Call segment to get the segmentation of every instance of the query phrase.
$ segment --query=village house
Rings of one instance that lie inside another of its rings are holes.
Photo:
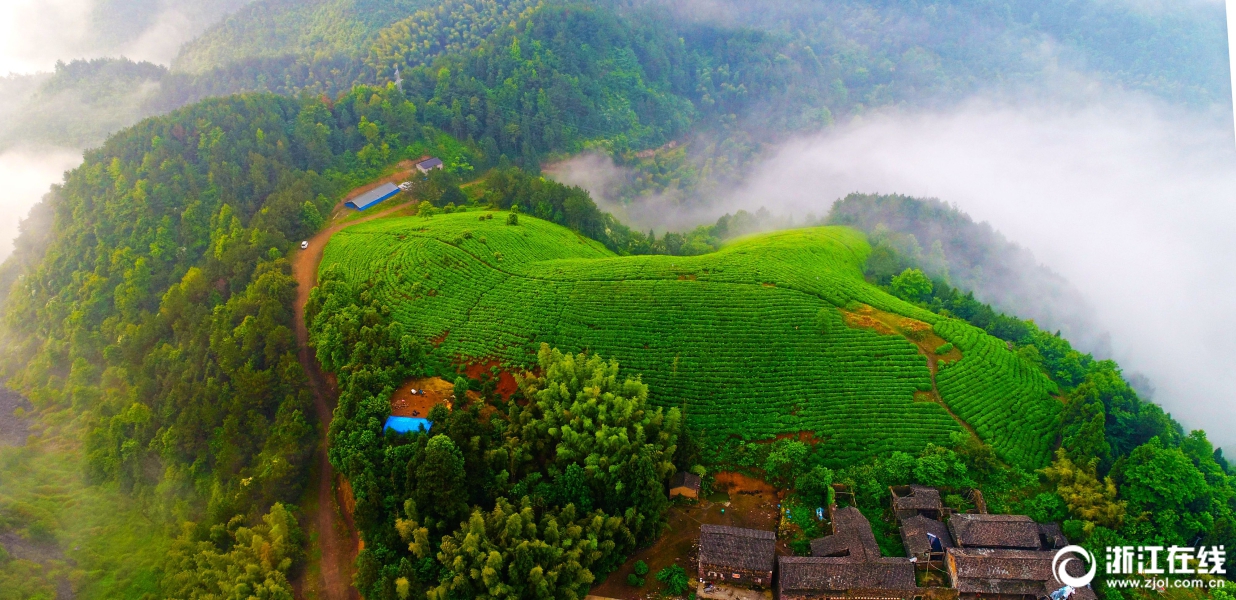
[[[951,584],[958,592],[961,600],[971,600],[996,598],[1000,600],[1034,600],[1047,596],[1066,586],[1057,579],[1052,567],[1054,552],[979,548],[952,548],[947,550],[947,569]],[[1074,589],[1071,600],[1095,600],[1095,593],[1089,587]],[[1067,572],[1075,577],[1085,574],[1085,568],[1078,560],[1066,563]]]
[[[964,548],[981,548],[1039,550],[1042,545],[1039,525],[1029,517],[1022,515],[978,514],[955,514],[950,517],[948,526],[956,546]]]
[[[812,557],[831,557],[848,558],[858,561],[871,560],[882,556],[868,520],[857,508],[849,507],[838,509],[830,506],[830,518],[833,534],[810,542]]]
[[[778,592],[780,600],[853,599],[908,600],[920,593],[916,583],[914,565],[904,558],[877,558],[873,560],[857,561],[851,558],[823,557],[802,557],[780,556],[778,562]]]
[[[698,499],[701,487],[701,478],[697,475],[684,471],[680,471],[671,479],[669,487],[669,497],[681,496],[694,499]]]
[[[439,169],[443,168],[443,161],[436,157],[431,157],[416,163],[415,167],[422,173],[427,173],[434,169]]]
[[[1068,543],[1057,524],[1040,524],[1023,515],[975,514],[955,514],[950,517],[948,527],[956,546],[967,548],[986,548],[1020,550],[1052,550],[1064,547]]]
[[[892,504],[895,516],[899,521],[917,516],[922,516],[936,520],[940,520],[944,508],[939,491],[935,488],[917,485],[909,485],[907,486],[891,486]]]
[[[712,525],[701,525],[698,577],[706,582],[771,588],[776,557],[776,534],[771,531]]]
[[[922,516],[914,516],[902,520],[900,531],[902,541],[908,556],[916,559],[921,563],[943,563],[947,549],[954,547],[953,539],[946,525],[940,521]]]
[[[780,557],[778,561],[778,592],[780,598],[794,600],[842,598],[878,600],[910,599],[917,594],[914,565],[907,558],[887,558],[882,555],[869,521],[856,507],[838,508],[831,506],[829,511],[833,534],[811,541],[812,557]]]

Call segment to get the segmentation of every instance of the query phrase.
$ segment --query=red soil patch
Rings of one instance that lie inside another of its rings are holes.
[[[490,374],[490,370],[495,367],[499,368],[498,383],[495,392],[504,399],[508,399],[518,390],[518,386],[511,372],[503,368],[501,364],[495,360],[470,363],[464,365],[464,372],[468,377],[479,380]]]
[[[935,332],[930,324],[914,319],[876,309],[867,305],[860,305],[856,310],[841,310],[845,322],[851,327],[870,329],[882,334],[890,335],[894,334],[901,335],[919,348],[920,353],[927,357],[931,371],[935,374],[938,361],[954,362],[961,359],[962,353],[955,347],[943,355],[936,355],[935,350],[947,342]]]
[[[391,397],[391,412],[392,416],[415,417],[424,418],[433,406],[444,403],[448,409],[452,407],[454,396],[454,387],[452,383],[437,377],[411,379],[397,389]],[[468,395],[470,400],[480,399],[478,394],[469,390]],[[421,393],[413,394],[411,390],[416,390]]]
[[[732,499],[735,494],[758,495],[766,495],[771,498],[775,498],[777,493],[776,488],[766,482],[744,474],[735,472],[722,471],[715,474],[713,488],[719,491],[724,491],[730,494]]]
[[[843,318],[847,325],[854,328],[867,329],[873,330],[881,334],[889,335],[897,333],[892,328],[880,320],[869,314],[863,314],[856,312],[842,311]]]
[[[814,437],[814,432],[808,431],[803,431],[795,433],[784,433],[776,435],[776,439],[789,439],[799,441],[809,445],[814,445],[822,441]]]

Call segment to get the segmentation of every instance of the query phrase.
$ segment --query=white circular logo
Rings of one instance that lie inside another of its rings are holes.
[[[1097,568],[1097,564],[1093,556],[1083,547],[1076,545],[1069,545],[1057,551],[1052,562],[1052,569],[1058,580],[1066,585],[1075,588],[1085,587],[1094,579]],[[1073,577],[1067,573],[1066,568],[1068,563],[1076,559],[1069,554],[1077,554],[1089,567],[1088,573],[1080,577]]]

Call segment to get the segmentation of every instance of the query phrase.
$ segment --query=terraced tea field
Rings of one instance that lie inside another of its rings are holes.
[[[813,228],[756,235],[731,242],[715,254],[693,257],[648,256],[617,257],[599,244],[562,227],[522,215],[517,226],[505,225],[505,213],[488,220],[472,212],[437,216],[389,218],[361,224],[337,233],[325,250],[321,269],[338,268],[355,281],[370,281],[408,331],[437,344],[437,350],[463,363],[492,358],[513,366],[530,366],[541,341],[568,351],[588,350],[619,359],[625,372],[641,374],[656,404],[685,407],[689,424],[709,434],[738,434],[758,438],[808,430],[835,448],[838,462],[894,450],[916,452],[929,442],[942,443],[963,426],[937,402],[915,400],[916,393],[934,390],[927,358],[904,336],[847,326],[838,308],[863,304],[932,324],[938,336],[954,344],[963,357],[938,373],[938,396],[1010,462],[1037,467],[1047,460],[1058,429],[1059,403],[1049,395],[1050,381],[984,332],[903,302],[864,282],[860,269],[869,248],[861,234],[844,227]]]

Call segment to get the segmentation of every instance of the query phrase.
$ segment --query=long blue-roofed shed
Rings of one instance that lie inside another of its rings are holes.
[[[346,206],[359,210],[364,210],[394,196],[400,192],[400,188],[392,183],[384,183],[374,189],[346,202]]]

